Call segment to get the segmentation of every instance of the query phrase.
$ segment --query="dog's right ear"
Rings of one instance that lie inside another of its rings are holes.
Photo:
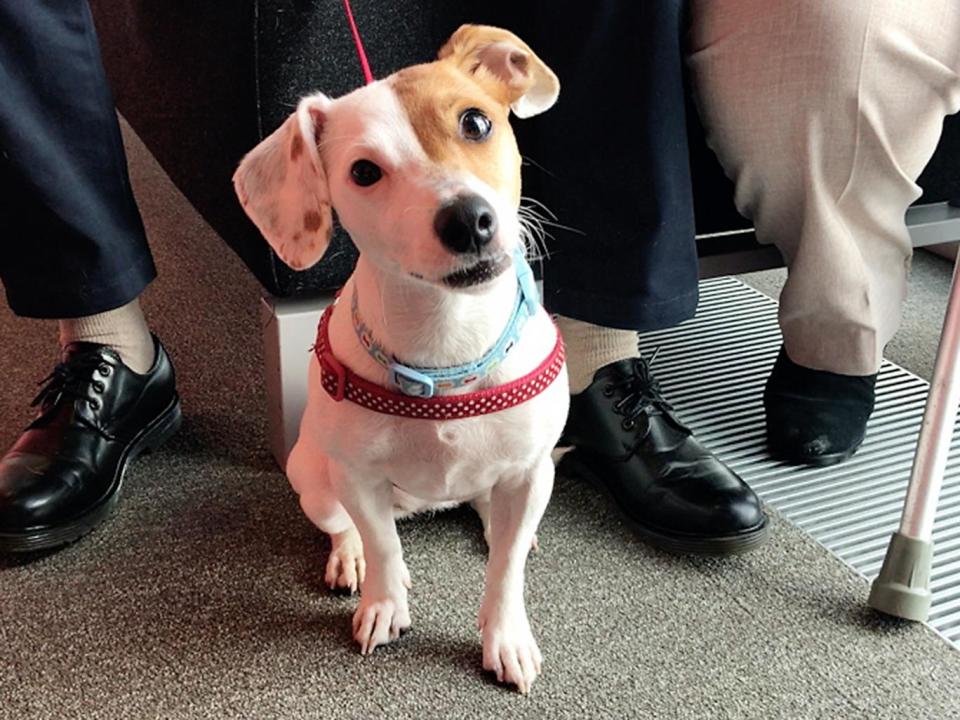
[[[298,270],[310,267],[321,258],[329,243],[332,227],[332,216],[328,183],[319,152],[318,146],[330,101],[325,95],[317,94],[301,100],[296,111],[276,131],[266,138],[243,158],[233,178],[234,187],[243,208],[281,259],[292,268]]]
[[[465,24],[460,26],[438,53],[438,59],[451,61],[462,70],[493,91],[494,96],[502,94],[515,115],[520,118],[527,118],[543,112],[553,106],[558,97],[560,86],[556,75],[527,45],[511,32],[491,26]]]

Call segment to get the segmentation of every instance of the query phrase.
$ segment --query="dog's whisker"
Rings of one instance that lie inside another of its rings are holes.
[[[544,225],[572,232],[579,235],[586,236],[586,232],[570,226],[550,220],[541,216],[533,216],[541,223]]]
[[[542,214],[538,212],[533,206],[520,205],[519,212],[524,215],[530,217],[543,218],[547,217]]]
[[[521,155],[522,162],[533,166],[537,168],[551,177],[556,177],[555,174],[546,168],[538,162],[534,160],[530,157],[526,155]]]
[[[538,214],[527,209],[522,209],[518,212],[521,216],[531,220],[535,220],[539,221],[545,219],[544,217]]]
[[[542,215],[532,211],[528,208],[524,207],[521,207],[518,214],[522,217],[535,221],[541,221],[545,219]]]
[[[520,210],[521,215],[537,220],[543,225],[565,230],[581,235],[586,235],[585,231],[557,222],[557,216],[544,205],[532,198],[526,197],[521,198],[536,203],[550,214],[550,218],[546,217],[538,212],[534,207],[521,205]]]
[[[521,216],[520,219],[521,235],[528,252],[530,259],[542,262],[545,258],[549,259],[550,255],[545,239],[548,234],[538,222]]]
[[[546,245],[545,240],[542,234],[536,231],[528,231],[529,244],[533,253],[538,257],[549,257],[549,252]]]
[[[546,250],[546,245],[545,240],[547,236],[553,239],[552,235],[546,231],[541,218],[533,216],[525,216],[521,214],[520,220],[522,225],[526,227],[533,240],[538,241]]]
[[[582,236],[586,236],[588,234],[586,232],[576,228],[558,223],[555,223],[547,221],[543,221],[545,225],[551,227],[568,231]]]
[[[540,208],[546,212],[551,217],[555,220],[558,219],[555,213],[547,206],[541,201],[531,196],[525,196],[521,195],[521,202],[526,201]],[[529,208],[531,206],[526,206]]]

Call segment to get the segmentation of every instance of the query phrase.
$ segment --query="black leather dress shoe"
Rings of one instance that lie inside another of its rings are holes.
[[[127,464],[141,453],[157,448],[177,430],[182,419],[173,368],[159,341],[155,337],[156,357],[152,370],[143,375],[132,372],[109,346],[75,342],[64,348],[62,359],[33,403],[41,410],[16,443],[0,461],[0,552],[24,552],[53,549],[77,540],[98,525],[115,506]]]
[[[826,466],[841,462],[852,456],[864,440],[867,422],[873,410],[877,375],[849,376],[811,369],[795,364],[787,355],[782,347],[765,389],[764,398],[768,447],[772,457],[794,464]]]
[[[570,413],[563,440],[575,447],[562,458],[557,472],[585,478],[604,488],[633,528],[652,543],[668,551],[685,553],[722,554],[746,551],[760,545],[767,537],[767,519],[756,494],[734,473],[704,448],[678,419],[662,395],[645,359],[622,360],[600,368],[587,390],[572,396]]]

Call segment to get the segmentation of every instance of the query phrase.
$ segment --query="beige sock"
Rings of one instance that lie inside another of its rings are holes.
[[[59,321],[60,342],[62,347],[71,342],[81,341],[108,345],[118,353],[124,363],[134,372],[143,374],[150,370],[155,358],[155,346],[138,300],[136,299],[126,305],[101,313],[84,317]]]
[[[622,330],[603,327],[557,315],[556,321],[566,346],[566,359],[572,394],[577,394],[589,386],[596,371],[605,365],[624,359],[639,356],[638,337],[635,331]]]

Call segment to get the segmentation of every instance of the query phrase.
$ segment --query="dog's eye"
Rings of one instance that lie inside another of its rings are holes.
[[[380,180],[383,174],[381,168],[374,163],[368,160],[358,160],[351,166],[351,176],[353,180],[358,186],[365,187],[371,186]]]
[[[470,141],[477,142],[483,141],[491,134],[492,128],[492,123],[488,117],[480,110],[473,108],[463,112],[460,117],[460,133],[463,138]]]

